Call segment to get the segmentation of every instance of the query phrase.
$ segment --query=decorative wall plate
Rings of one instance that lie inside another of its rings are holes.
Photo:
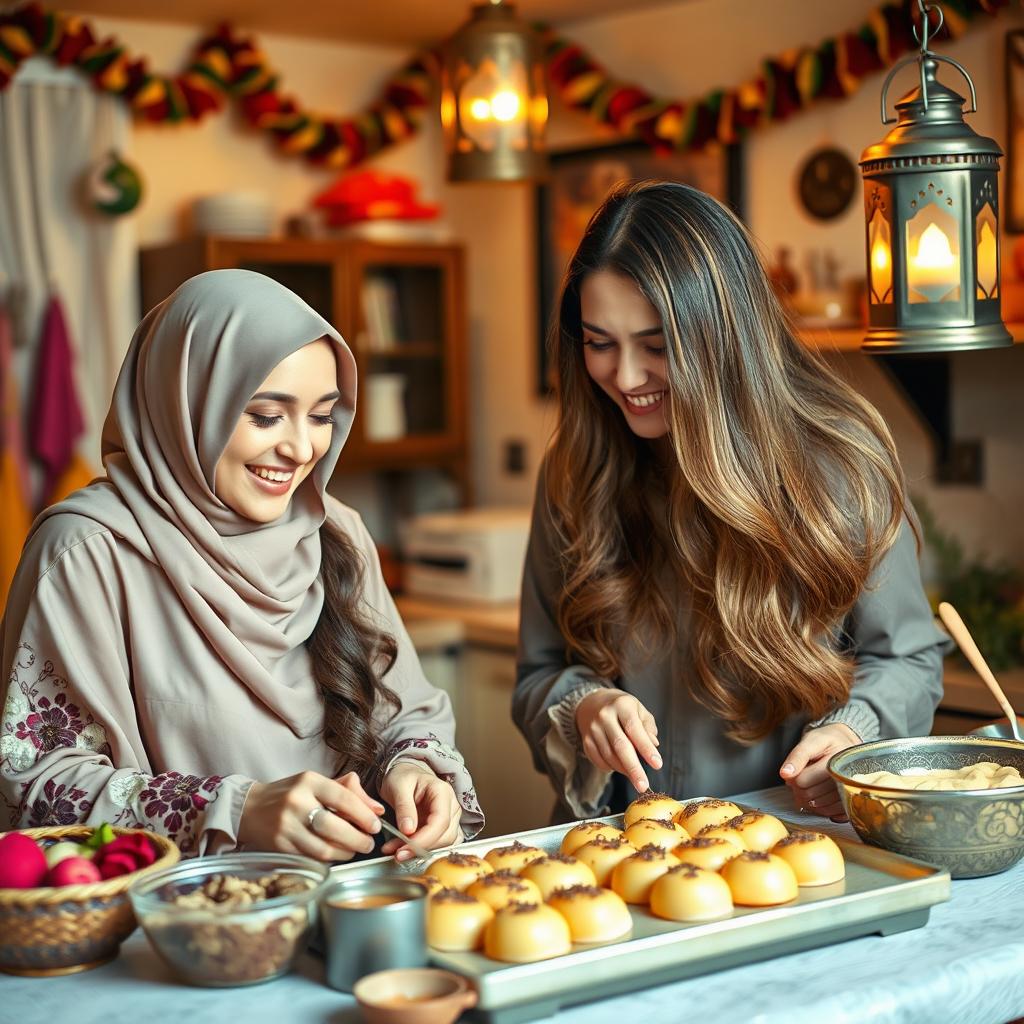
[[[798,182],[798,193],[804,209],[813,217],[823,220],[830,220],[842,214],[848,207],[854,195],[858,178],[857,168],[846,153],[833,147],[823,147],[812,152],[800,170]]]

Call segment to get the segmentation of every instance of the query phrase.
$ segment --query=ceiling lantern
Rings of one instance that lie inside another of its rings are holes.
[[[964,98],[936,78],[940,62],[956,67],[969,85],[972,114],[976,111],[976,90],[966,70],[957,62],[929,51],[929,12],[937,12],[936,32],[943,26],[942,8],[917,0],[922,20],[914,30],[921,52],[898,63],[889,73],[881,93],[882,123],[896,125],[882,141],[866,148],[860,161],[864,182],[868,287],[869,329],[862,349],[881,352],[938,352],[1008,346],[1014,343],[1002,320],[999,290],[998,169],[1002,151],[994,140],[978,135],[964,120]],[[887,116],[888,85],[901,67],[917,62],[920,84],[896,102],[897,118]]]
[[[541,179],[547,171],[543,140],[548,113],[541,44],[536,32],[517,17],[514,4],[497,0],[475,4],[470,18],[446,46],[442,84],[441,113],[449,159],[449,178],[453,181],[517,181]]]

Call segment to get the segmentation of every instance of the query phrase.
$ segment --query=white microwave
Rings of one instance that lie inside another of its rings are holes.
[[[530,527],[530,510],[526,508],[481,508],[418,516],[409,522],[404,531],[404,582],[406,592],[412,596],[463,601],[505,602],[518,599]]]

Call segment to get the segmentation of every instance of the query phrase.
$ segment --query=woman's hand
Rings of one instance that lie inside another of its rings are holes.
[[[398,761],[385,776],[381,788],[381,796],[394,808],[398,829],[413,841],[428,849],[434,849],[455,844],[462,837],[460,826],[462,811],[452,786],[437,776],[428,765],[417,761]],[[414,853],[398,839],[391,839],[381,848],[383,854],[394,854],[396,860],[408,860]]]
[[[797,806],[836,820],[847,821],[834,781],[827,773],[827,763],[831,756],[851,746],[859,744],[863,741],[852,729],[842,723],[834,723],[809,730],[789,754],[779,772],[780,776],[793,793]]]
[[[239,844],[254,850],[274,850],[305,855],[323,861],[342,861],[351,859],[356,853],[371,853],[374,847],[373,835],[380,830],[379,816],[384,814],[385,808],[365,792],[356,774],[351,772],[333,780],[310,770],[272,783],[254,783],[249,791],[243,808],[239,831]],[[310,814],[318,808],[326,809],[314,815],[311,828]]]
[[[576,709],[575,718],[585,755],[598,769],[626,774],[639,794],[650,787],[640,757],[655,770],[662,768],[662,759],[658,751],[657,725],[654,718],[638,699],[617,689],[603,688],[589,694],[581,700]]]

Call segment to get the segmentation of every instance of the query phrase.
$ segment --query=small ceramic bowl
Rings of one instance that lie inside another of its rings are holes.
[[[398,968],[378,972],[365,976],[355,984],[353,991],[366,1024],[452,1024],[466,1010],[477,1004],[477,994],[466,979],[449,971],[432,968]]]

